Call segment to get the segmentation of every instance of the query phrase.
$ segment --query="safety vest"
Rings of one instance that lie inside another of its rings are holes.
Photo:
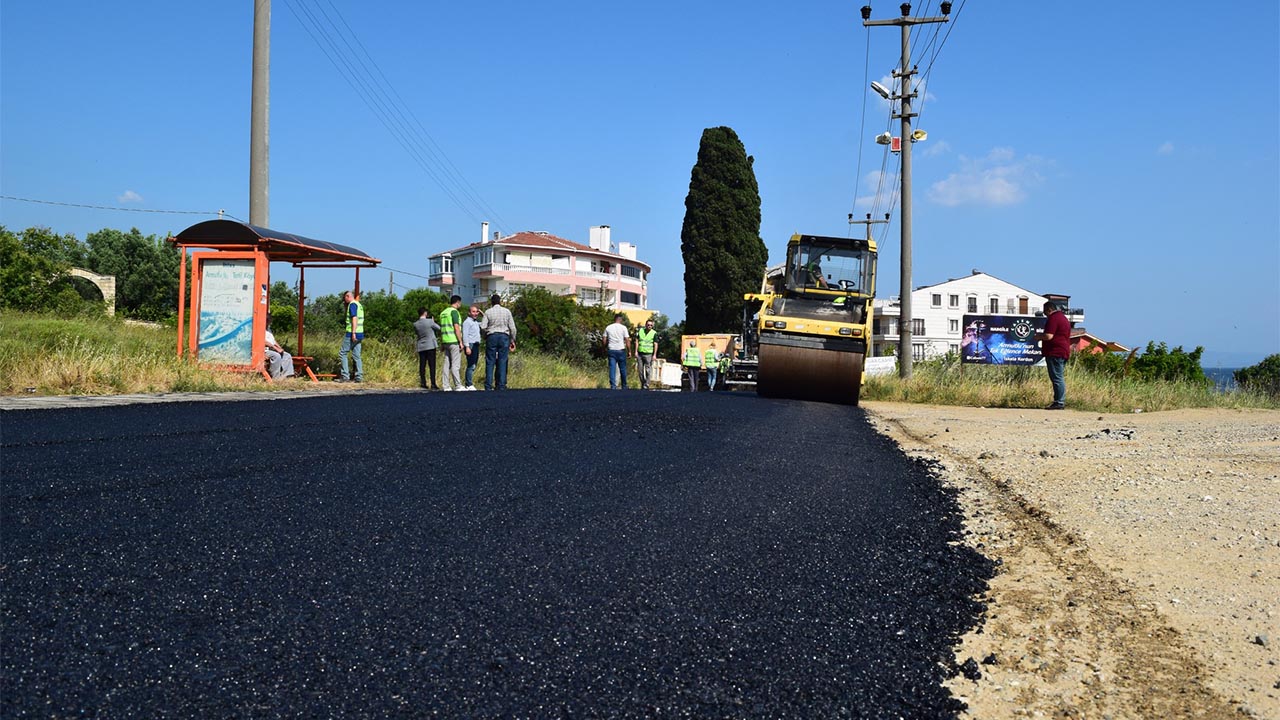
[[[687,348],[684,357],[684,361],[683,363],[685,366],[698,367],[702,365],[701,354],[696,346]]]
[[[726,354],[720,356],[719,361],[719,371],[722,373],[727,372],[731,363],[730,362],[730,357]]]
[[[363,335],[364,331],[364,310],[362,304],[357,301],[353,301],[348,308],[345,325],[345,332],[349,335],[353,332],[352,321],[351,307],[355,307],[355,314],[356,326],[355,333]]]
[[[713,349],[708,349],[705,353],[705,364],[708,369],[715,369],[717,366],[718,353]]]
[[[439,324],[441,327],[441,343],[446,345],[453,344],[458,344],[459,341],[456,333],[455,326],[461,323],[460,314],[456,308],[449,306],[442,311],[439,318]]]
[[[656,330],[647,330],[642,328],[637,331],[638,345],[637,343],[637,351],[641,354],[649,355],[654,353],[654,343],[656,336]]]

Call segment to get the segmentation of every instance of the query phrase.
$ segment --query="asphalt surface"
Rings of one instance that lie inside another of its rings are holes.
[[[337,395],[276,402],[206,402],[0,412],[0,717],[142,717],[949,717],[961,707],[942,686],[956,639],[976,623],[990,562],[959,544],[962,520],[954,500],[926,470],[872,430],[857,407],[758,399],[753,395],[588,391]]]

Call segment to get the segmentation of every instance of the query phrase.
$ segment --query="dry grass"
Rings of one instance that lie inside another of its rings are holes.
[[[944,361],[929,361],[916,364],[911,380],[905,382],[895,376],[879,376],[868,378],[863,394],[864,399],[980,407],[1034,408],[1047,406],[1053,399],[1046,371],[1038,367],[1000,367],[968,365]],[[1184,408],[1280,408],[1276,399],[1262,394],[1239,391],[1227,393],[1214,392],[1212,386],[1187,382],[1148,381],[1093,372],[1069,362],[1066,370],[1067,404],[1071,408],[1105,412],[1157,411]]]
[[[306,384],[299,382],[267,383],[259,374],[234,372],[203,367],[176,357],[176,330],[172,327],[135,325],[108,318],[62,318],[46,315],[0,312],[0,394],[82,395],[198,391],[302,389]],[[510,356],[509,386],[513,388],[593,388],[607,385],[603,368],[581,368],[549,356],[522,350]],[[365,342],[363,353],[365,379],[372,387],[417,387],[417,355],[411,348],[370,339]],[[314,334],[307,337],[307,351],[320,371],[336,372],[339,337]],[[482,382],[484,359],[476,370]]]

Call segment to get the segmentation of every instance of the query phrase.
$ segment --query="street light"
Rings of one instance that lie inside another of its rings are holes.
[[[873,80],[870,84],[871,89],[883,98],[887,100],[891,99],[891,94],[888,88]]]

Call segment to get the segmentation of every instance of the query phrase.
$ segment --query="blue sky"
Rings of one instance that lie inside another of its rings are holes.
[[[863,80],[886,82],[900,55],[897,28],[862,28],[858,2],[507,2],[466,3],[273,0],[270,226],[358,247],[381,258],[401,288],[425,285],[427,255],[478,239],[481,219],[506,232],[538,229],[584,243],[590,225],[606,224],[654,267],[650,305],[679,320],[684,314],[679,238],[689,177],[703,128],[724,125],[736,130],[754,159],[763,205],[762,235],[776,261],[792,232],[848,235],[847,214],[888,210],[889,196],[874,199],[883,151],[872,138],[888,126],[888,107]],[[913,286],[935,284],[979,269],[1035,292],[1070,293],[1094,334],[1132,346],[1152,340],[1206,349],[1205,366],[1251,364],[1280,349],[1280,14],[1277,2],[1053,3],[956,1],[951,25],[923,27],[913,44],[923,51],[937,27],[950,32],[932,64],[918,124],[930,137],[914,147]],[[151,210],[217,211],[247,220],[252,1],[203,3],[48,1],[0,4],[0,194],[30,199]],[[14,231],[38,224],[79,236],[107,226],[160,234],[178,231],[206,216],[97,210],[2,200],[0,222]],[[327,37],[349,58],[363,58],[411,129],[403,141],[416,149],[433,142],[465,181],[444,182],[456,201],[421,166],[440,174],[441,161],[408,152],[320,50]],[[881,298],[899,294],[897,205],[891,225],[878,227]],[[351,282],[344,272],[311,273],[308,290],[329,293]],[[364,272],[364,287],[387,288],[387,270]],[[873,18],[895,17],[898,3],[876,2]],[[275,279],[294,280],[293,268],[275,264]],[[915,10],[937,15],[937,2],[916,3]]]

